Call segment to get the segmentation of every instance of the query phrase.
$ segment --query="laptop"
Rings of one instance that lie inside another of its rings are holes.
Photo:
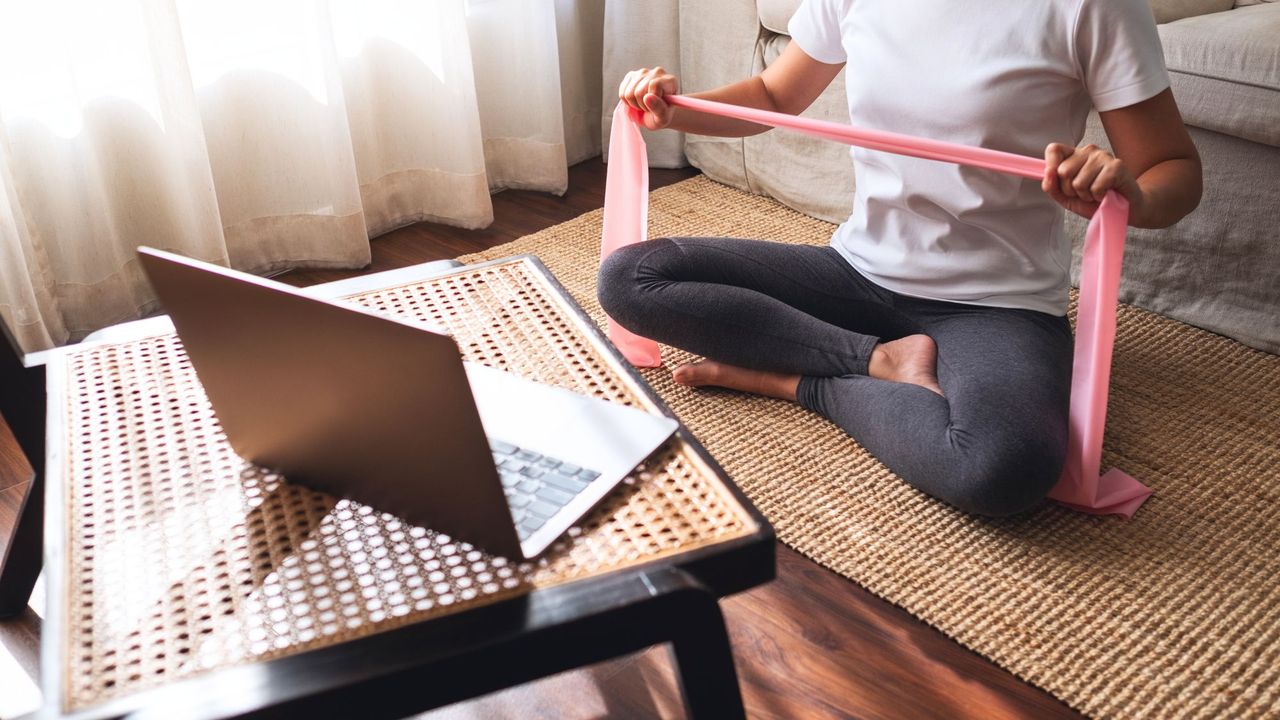
[[[540,554],[670,437],[677,428],[676,420],[535,382],[462,359],[454,340],[447,333],[411,319],[385,315],[349,302],[321,300],[291,286],[146,247],[138,249],[142,266],[173,324],[231,446],[244,459],[284,474],[289,480],[334,495],[350,498],[506,557],[530,559]]]

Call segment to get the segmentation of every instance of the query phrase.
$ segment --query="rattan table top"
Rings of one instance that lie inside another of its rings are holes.
[[[530,592],[654,561],[757,532],[752,515],[683,434],[674,438],[537,562],[515,563],[359,504],[310,491],[242,460],[230,449],[175,334],[166,333],[72,350],[51,366],[52,418],[61,428],[59,467],[64,517],[62,579],[60,657],[62,707],[69,711],[222,668],[299,653]],[[449,329],[467,359],[606,399],[661,413],[660,406],[534,262],[516,258],[470,267],[426,280],[365,292],[349,299],[384,311],[403,314]]]

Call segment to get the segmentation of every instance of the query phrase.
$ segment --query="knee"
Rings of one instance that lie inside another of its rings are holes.
[[[988,448],[970,455],[958,468],[957,495],[950,501],[965,511],[980,515],[996,517],[1013,515],[1031,509],[1043,501],[1060,477],[1065,460],[1066,448],[1065,438],[1020,438],[1008,438],[1008,443],[994,444]]]
[[[632,325],[636,316],[641,315],[640,308],[643,302],[643,291],[648,273],[645,261],[666,239],[656,239],[631,245],[614,251],[602,262],[598,274],[597,297],[603,309],[616,321],[628,327]]]
[[[618,249],[602,261],[598,274],[597,297],[603,309],[617,321],[634,304],[639,284],[637,274],[639,255],[639,244]]]

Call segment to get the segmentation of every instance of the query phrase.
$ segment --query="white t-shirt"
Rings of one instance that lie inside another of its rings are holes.
[[[793,41],[812,58],[828,64],[845,63],[850,120],[854,125],[1041,157],[1050,141],[1079,145],[1090,106],[1105,112],[1149,99],[1170,85],[1148,0],[805,0],[788,24]],[[852,214],[835,232],[831,244],[862,274],[883,287],[905,295],[989,306],[1027,308],[1061,316],[1066,311],[1071,249],[1063,227],[1063,210],[1033,181],[989,171],[853,147],[856,183]]]

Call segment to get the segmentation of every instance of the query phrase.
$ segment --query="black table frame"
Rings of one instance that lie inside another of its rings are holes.
[[[61,571],[47,575],[49,611],[44,622],[41,652],[45,703],[31,718],[89,718],[402,717],[668,642],[677,670],[687,714],[689,718],[744,718],[733,657],[717,599],[766,583],[776,575],[774,530],[682,423],[677,433],[712,470],[754,522],[755,532],[674,556],[551,587],[483,606],[377,633],[370,636],[272,660],[219,669],[69,713],[61,712],[63,607],[67,596]],[[49,379],[49,440],[45,498],[44,556],[48,568],[65,568],[65,479],[62,474],[62,412],[55,404],[62,395],[61,361],[55,357]],[[674,414],[617,352],[538,258],[526,255],[467,266],[434,267],[417,280],[519,259],[527,262],[557,291],[602,347],[611,352],[657,407],[674,419]],[[370,276],[317,287],[316,294],[332,298],[357,292],[350,283],[375,279]],[[380,274],[396,277],[409,269]]]

